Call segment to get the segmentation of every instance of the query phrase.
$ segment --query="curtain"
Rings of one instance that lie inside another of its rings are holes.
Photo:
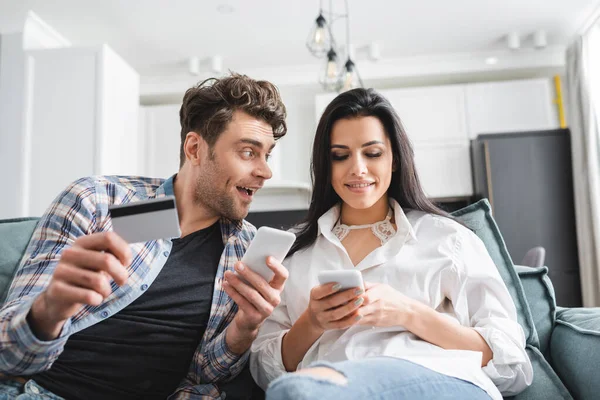
[[[576,223],[583,305],[587,307],[600,307],[600,132],[599,128],[600,116],[600,24],[595,24],[585,33],[577,38],[567,51],[567,102],[569,114],[569,125],[571,132]]]

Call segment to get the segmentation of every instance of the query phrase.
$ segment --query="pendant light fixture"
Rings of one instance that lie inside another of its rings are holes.
[[[307,45],[310,52],[315,56],[324,59],[324,65],[320,74],[319,82],[326,91],[344,91],[363,86],[357,67],[351,57],[350,28],[348,5],[348,1],[344,0],[345,13],[339,14],[333,12],[332,0],[329,0],[329,10],[324,12],[321,1],[319,13],[308,36]],[[340,50],[334,37],[332,31],[332,24],[341,19],[346,19],[346,41],[345,45],[346,49],[345,54],[347,58],[344,64],[340,66],[338,64],[339,59],[338,55]],[[328,18],[324,18],[324,13]]]
[[[307,47],[312,54],[318,57],[325,55],[331,47],[331,38],[329,26],[322,14],[322,9],[317,17],[310,32],[306,43]]]

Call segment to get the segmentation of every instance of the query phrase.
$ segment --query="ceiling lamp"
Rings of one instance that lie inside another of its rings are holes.
[[[332,91],[344,91],[363,86],[358,70],[351,57],[350,26],[348,8],[348,1],[344,0],[345,10],[345,14],[333,13],[332,0],[329,1],[329,9],[324,12],[321,1],[319,13],[308,36],[307,46],[311,54],[324,60],[323,70],[320,75],[319,82],[325,90]],[[332,32],[332,24],[341,19],[346,19],[346,33],[345,54],[347,57],[346,61],[341,65],[338,64],[340,51]],[[328,16],[328,20],[324,18],[324,14]]]

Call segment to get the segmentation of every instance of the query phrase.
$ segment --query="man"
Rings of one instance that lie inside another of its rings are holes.
[[[39,222],[0,314],[0,394],[45,393],[51,398],[110,399],[219,398],[221,384],[233,379],[245,366],[249,348],[261,324],[279,302],[287,272],[279,262],[270,258],[266,264],[276,273],[271,282],[266,282],[239,262],[255,233],[255,228],[244,220],[254,195],[272,175],[267,160],[276,140],[286,134],[285,108],[273,84],[235,74],[221,79],[210,79],[186,91],[180,113],[181,128],[180,171],[168,180],[133,177],[90,177],[76,181],[57,197]],[[182,237],[129,245],[113,232],[107,206],[166,196],[175,195]],[[233,273],[234,269],[252,285],[245,284]]]

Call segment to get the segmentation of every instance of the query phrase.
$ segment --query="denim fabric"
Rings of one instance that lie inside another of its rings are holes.
[[[336,363],[316,362],[311,367],[323,366],[336,370],[347,378],[347,384],[343,385],[331,382],[324,378],[318,378],[290,373],[282,376],[272,382],[266,392],[267,400],[292,399],[317,399],[327,400],[356,399],[393,400],[458,399],[489,400],[490,396],[485,391],[474,384],[438,373],[421,366],[405,360],[388,357],[375,357],[362,360],[345,361]]]
[[[29,380],[25,383],[21,383],[11,380],[0,380],[0,400],[64,400],[63,398],[52,393],[38,385],[34,380]]]

